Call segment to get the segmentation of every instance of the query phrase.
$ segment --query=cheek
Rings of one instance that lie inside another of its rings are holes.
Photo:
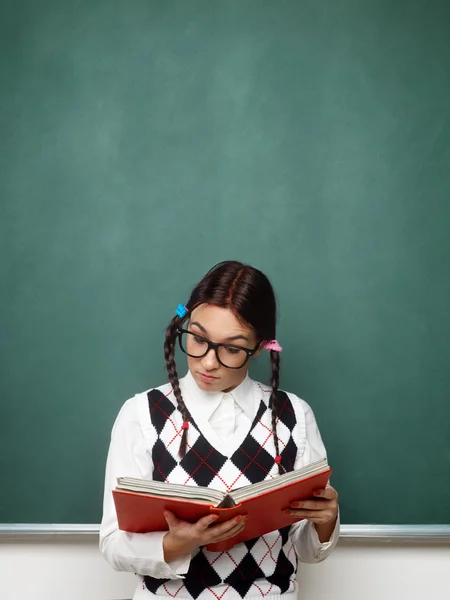
[[[200,359],[195,358],[188,356],[187,355],[187,360],[188,366],[190,370],[195,370],[195,368],[199,363]]]
[[[245,369],[240,369],[238,370],[227,370],[226,374],[228,386],[235,386],[239,384],[243,379],[245,375]]]

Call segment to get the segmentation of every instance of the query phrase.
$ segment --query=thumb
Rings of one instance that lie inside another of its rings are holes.
[[[170,529],[176,527],[179,521],[172,511],[166,510],[163,513],[169,528]]]

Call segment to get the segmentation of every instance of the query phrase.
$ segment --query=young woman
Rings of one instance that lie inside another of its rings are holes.
[[[117,477],[124,476],[210,487],[225,491],[274,477],[325,457],[326,453],[311,407],[295,395],[279,390],[280,346],[276,339],[276,303],[273,288],[265,275],[253,267],[232,260],[215,265],[194,288],[186,305],[180,305],[167,329],[164,350],[169,383],[136,395],[125,403],[115,422],[107,461],[103,517],[100,534],[100,549],[115,570],[132,571],[140,577],[133,600],[157,598],[209,599],[258,598],[262,597],[295,599],[297,591],[297,562],[319,562],[328,556],[337,541],[339,533],[337,492],[330,486],[317,491],[315,499],[293,503],[287,512],[303,519],[291,526],[236,545],[227,552],[209,552],[205,546],[234,536],[246,526],[246,517],[237,517],[221,524],[214,524],[215,516],[207,516],[194,523],[183,522],[174,513],[166,512],[167,531],[136,534],[119,530],[112,496]],[[271,353],[271,386],[267,387],[250,379],[248,370],[253,358],[266,349]],[[187,356],[189,372],[179,380],[175,360],[176,343]]]

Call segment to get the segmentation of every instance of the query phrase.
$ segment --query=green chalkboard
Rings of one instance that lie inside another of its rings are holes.
[[[1,387],[0,452],[1,468],[0,523],[96,523],[100,521],[104,466],[111,427],[121,404],[135,393],[166,382],[162,352],[163,332],[177,304],[187,299],[191,286],[219,259],[240,259],[264,270],[276,286],[280,305],[279,339],[282,343],[282,387],[300,395],[313,406],[335,471],[334,484],[340,491],[343,523],[423,524],[450,523],[450,309],[450,5],[447,0],[231,1],[77,0],[73,2],[20,0],[3,2],[0,9],[0,123]],[[253,377],[266,380],[269,366],[261,356]]]

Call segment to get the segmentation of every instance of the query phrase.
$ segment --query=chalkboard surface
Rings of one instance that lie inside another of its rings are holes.
[[[450,5],[447,1],[327,0],[320,2],[251,0],[205,1],[108,0],[67,2],[19,0],[0,7],[0,98],[1,472],[0,523],[96,523],[100,522],[104,467],[111,426],[121,405],[132,394],[166,382],[162,352],[164,330],[177,304],[186,300],[192,285],[217,261],[232,258],[255,264],[273,280],[281,307],[278,337],[282,344],[282,387],[299,395],[313,405],[328,451],[345,523],[450,523],[450,313],[449,309],[450,203]],[[263,356],[252,375],[266,381],[270,372]]]

